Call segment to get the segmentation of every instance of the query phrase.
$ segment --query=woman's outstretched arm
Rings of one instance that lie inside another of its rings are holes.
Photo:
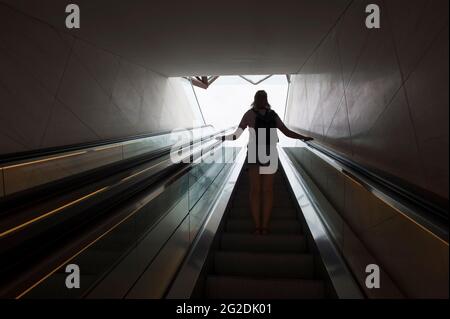
[[[248,125],[248,113],[245,113],[241,120],[239,125],[237,129],[232,133],[227,135],[217,137],[217,139],[219,139],[223,141],[228,140],[235,140],[239,138]]]
[[[313,138],[302,135],[295,132],[286,127],[282,120],[277,115],[276,122],[277,128],[285,135],[288,137],[296,139],[299,139],[305,142],[313,140]]]

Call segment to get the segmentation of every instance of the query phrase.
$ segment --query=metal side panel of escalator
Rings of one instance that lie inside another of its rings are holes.
[[[269,235],[255,235],[248,199],[249,183],[244,164],[245,155],[241,156],[232,177],[192,249],[167,294],[167,298],[200,298],[263,299],[335,298],[344,299],[448,298],[448,222],[431,206],[411,199],[411,193],[404,197],[397,189],[389,189],[386,183],[346,163],[338,157],[311,146],[280,148],[280,168],[275,178],[274,202]]]
[[[297,187],[288,178],[286,169],[282,161],[274,180],[274,203],[271,218],[269,235],[256,235],[249,205],[249,179],[247,169],[243,161],[245,155],[241,154],[240,165],[236,166],[234,174],[230,179],[228,187],[212,213],[211,219],[206,222],[196,244],[191,251],[168,292],[166,298],[251,299],[311,299],[334,298],[361,298],[362,296],[356,283],[334,246],[332,240],[328,237],[322,224],[311,225],[306,219],[293,188]],[[330,267],[339,273],[338,277],[331,271]]]

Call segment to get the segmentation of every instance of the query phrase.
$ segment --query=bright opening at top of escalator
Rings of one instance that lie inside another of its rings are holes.
[[[192,88],[194,92],[204,119],[206,123],[214,126],[215,128],[220,129],[238,125],[244,113],[250,108],[253,101],[254,95],[258,90],[265,90],[268,95],[269,102],[272,108],[282,119],[284,118],[285,108],[289,84],[287,75],[236,75],[234,76],[207,77],[202,78],[207,85],[195,85],[195,81],[201,81],[202,77],[196,78],[189,78],[193,84]]]

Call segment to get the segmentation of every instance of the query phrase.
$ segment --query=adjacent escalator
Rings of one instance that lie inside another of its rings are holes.
[[[8,298],[74,298],[95,297],[123,298],[130,292],[140,275],[159,255],[171,241],[181,237],[184,245],[183,251],[189,248],[190,241],[207,211],[198,211],[201,205],[207,206],[213,199],[212,195],[203,196],[209,188],[213,192],[215,183],[220,183],[218,176],[232,165],[233,149],[224,150],[222,143],[214,140],[212,134],[184,146],[179,164],[172,161],[172,153],[166,152],[155,158],[152,154],[144,154],[147,158],[138,158],[136,163],[123,167],[119,165],[105,178],[101,176],[92,183],[73,190],[71,181],[67,182],[69,191],[50,195],[45,199],[15,206],[16,200],[2,203],[11,207],[0,215],[0,296]],[[80,289],[68,289],[66,282],[68,265],[78,265],[82,283]],[[125,276],[115,270],[129,263]],[[151,293],[158,295],[165,289],[161,284],[161,292],[155,288]],[[191,159],[188,164],[184,159]],[[121,281],[120,290],[117,285]]]

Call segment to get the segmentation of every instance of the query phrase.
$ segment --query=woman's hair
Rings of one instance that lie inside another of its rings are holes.
[[[256,109],[270,109],[271,107],[268,101],[267,93],[263,90],[258,90],[260,91],[257,91],[254,97],[254,100],[251,106]]]

